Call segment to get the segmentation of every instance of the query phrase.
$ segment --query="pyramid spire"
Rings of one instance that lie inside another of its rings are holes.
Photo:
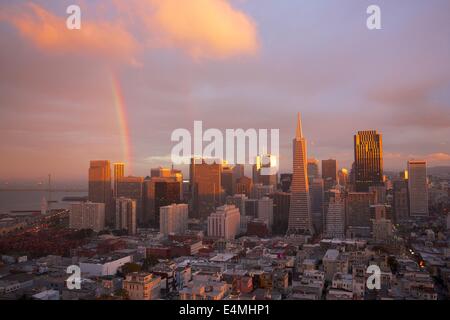
[[[297,123],[296,134],[295,138],[298,140],[303,138],[302,126],[301,119],[301,115],[299,111],[298,116]]]

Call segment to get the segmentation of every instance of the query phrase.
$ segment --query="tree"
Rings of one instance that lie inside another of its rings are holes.
[[[396,256],[389,256],[387,260],[387,263],[391,270],[393,274],[396,274],[398,270],[398,263],[395,257]]]
[[[154,266],[159,263],[159,262],[156,256],[152,255],[149,255],[149,256],[145,258],[143,264],[142,269],[148,271]]]
[[[126,275],[130,273],[136,272],[140,272],[142,268],[141,267],[141,266],[135,263],[127,263],[122,266],[122,272],[125,276]]]

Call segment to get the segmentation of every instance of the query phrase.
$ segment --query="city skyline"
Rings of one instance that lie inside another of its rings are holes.
[[[225,33],[235,40],[224,43],[196,29],[188,31],[176,22],[181,20],[171,1],[152,17],[157,25],[149,29],[149,21],[138,12],[154,8],[154,1],[130,1],[126,9],[116,1],[106,8],[94,0],[82,6],[85,25],[94,31],[94,43],[83,31],[75,36],[64,28],[65,11],[68,1],[53,2],[44,0],[17,1],[0,5],[0,43],[4,49],[0,54],[0,102],[2,106],[0,124],[2,163],[0,181],[44,179],[49,172],[58,180],[86,180],[86,164],[93,158],[126,163],[127,174],[146,176],[151,167],[170,166],[171,132],[178,128],[191,128],[194,120],[202,120],[207,128],[280,128],[281,172],[289,172],[292,167],[290,137],[294,129],[292,119],[298,111],[302,113],[309,140],[308,148],[310,156],[319,159],[337,159],[341,167],[350,168],[353,160],[353,135],[360,130],[376,130],[383,134],[385,171],[399,171],[406,168],[407,161],[413,159],[427,160],[429,166],[450,165],[450,96],[450,68],[447,62],[450,51],[447,13],[450,9],[449,1],[433,0],[431,5],[418,1],[379,1],[383,9],[383,30],[372,32],[365,27],[367,1],[352,1],[336,4],[257,1],[211,1],[209,6],[201,10],[184,10],[188,16],[197,18],[199,29],[209,28],[212,20],[223,23]],[[59,40],[48,38],[44,26],[56,31]],[[128,20],[126,13],[136,16],[137,31]],[[117,36],[110,40],[106,27],[113,29]],[[181,28],[178,34],[171,33],[172,28]]]
[[[140,301],[169,317],[273,317],[290,307],[300,309],[309,301],[393,301],[450,300],[450,0],[349,0],[345,1],[201,0],[5,0],[0,5],[0,301],[107,301],[113,306],[129,300]]]

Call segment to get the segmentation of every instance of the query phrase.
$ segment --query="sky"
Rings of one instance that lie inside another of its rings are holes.
[[[426,159],[430,166],[450,165],[450,2],[446,0],[276,0],[79,0],[43,1],[2,0],[0,4],[0,181],[43,179],[49,172],[59,180],[86,179],[90,159],[104,159],[127,163],[126,174],[148,175],[151,167],[170,165],[171,133],[178,128],[193,129],[194,120],[201,120],[205,128],[280,129],[281,172],[292,171],[292,139],[295,133],[297,111],[302,113],[303,132],[308,141],[308,156],[320,159],[336,158],[341,167],[350,167],[353,159],[353,135],[359,130],[377,130],[383,134],[385,170],[403,170],[408,159]],[[80,5],[82,14],[82,30],[68,30],[65,25],[67,7],[72,4]],[[371,3],[381,7],[382,30],[367,30],[367,8]]]

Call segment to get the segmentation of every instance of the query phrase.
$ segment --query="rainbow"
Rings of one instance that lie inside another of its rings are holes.
[[[128,125],[128,116],[124,97],[122,91],[121,87],[120,82],[116,76],[111,72],[111,83],[113,95],[114,104],[119,128],[121,137],[121,141],[124,161],[127,166],[127,170],[131,175],[132,155],[132,148],[129,128]]]

